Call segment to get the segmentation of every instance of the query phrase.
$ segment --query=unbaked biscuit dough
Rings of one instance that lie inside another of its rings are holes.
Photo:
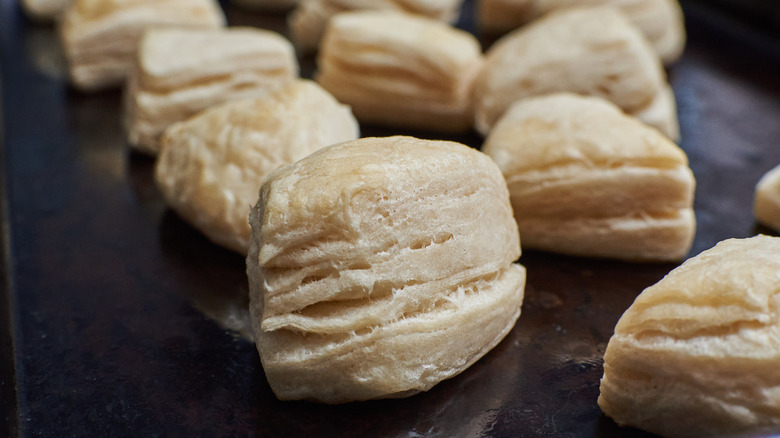
[[[623,15],[613,8],[593,7],[589,8],[568,8],[555,11],[527,26],[505,36],[495,43],[487,53],[485,64],[476,83],[476,128],[485,136],[505,110],[515,101],[532,96],[560,92],[570,92],[602,97],[614,103],[627,113],[639,116],[650,116],[644,121],[651,123],[672,139],[677,135],[674,96],[665,91],[668,86],[660,59],[637,29],[627,21]]]
[[[50,22],[56,20],[61,14],[72,0],[22,0],[21,3],[26,15],[34,20],[42,22]]]
[[[143,152],[155,155],[159,149],[159,136],[171,124],[185,119],[212,105],[235,99],[260,97],[298,77],[298,65],[294,50],[290,42],[275,32],[253,28],[231,27],[223,29],[156,28],[145,32],[139,45],[135,69],[129,81],[125,96],[125,125],[130,145]]]
[[[250,232],[248,217],[250,208],[257,200],[257,193],[264,177],[278,167],[300,159],[320,148],[359,137],[359,128],[348,107],[342,105],[315,83],[307,80],[297,80],[263,98],[227,102],[208,109],[185,121],[174,124],[166,131],[162,139],[162,148],[155,170],[156,181],[167,203],[182,217],[216,243],[242,254],[246,253]]]
[[[454,23],[458,18],[463,0],[302,0],[290,16],[288,21],[293,41],[298,49],[305,52],[316,50],[325,31],[327,24],[331,17],[340,12],[365,10],[399,12],[422,16],[450,23]]]
[[[479,43],[473,35],[435,20],[399,13],[368,11],[340,13],[330,20],[319,55],[316,80],[342,102],[348,104],[361,122],[404,128],[456,133],[466,132],[473,126],[473,85],[482,65],[483,59]]]
[[[727,240],[687,261],[656,284],[644,290],[619,320],[606,350],[598,404],[604,413],[621,425],[637,427],[666,437],[777,436],[780,431],[780,294],[780,237],[757,236],[752,238]]]
[[[754,216],[760,222],[772,228],[776,231],[780,232],[780,166],[777,166],[765,174],[758,183],[755,190],[754,207]]]
[[[93,91],[122,85],[132,69],[138,43],[144,31],[148,28],[158,26],[176,26],[214,29],[224,26],[225,18],[216,0],[76,0],[64,11],[60,34],[68,63],[72,84],[83,91]]]
[[[429,389],[440,381],[457,375],[493,348],[510,331],[520,313],[525,281],[525,268],[513,262],[520,256],[519,239],[504,180],[496,165],[484,154],[458,143],[421,140],[409,137],[367,138],[328,147],[271,174],[261,188],[259,201],[251,213],[252,235],[247,262],[253,331],[266,376],[277,397],[283,400],[305,399],[328,403],[405,396]]]
[[[670,261],[681,260],[689,251],[695,232],[695,220],[692,206],[695,181],[684,152],[656,130],[625,114],[609,102],[597,97],[587,97],[564,93],[530,98],[515,103],[499,121],[481,149],[497,162],[506,179],[524,247],[568,254],[633,260]]]
[[[665,63],[672,63],[680,57],[685,46],[686,36],[683,13],[677,0],[479,0],[479,26],[482,31],[494,34],[507,32],[526,24],[551,11],[563,8],[582,6],[613,6],[618,8],[633,24],[637,26],[651,43]]]

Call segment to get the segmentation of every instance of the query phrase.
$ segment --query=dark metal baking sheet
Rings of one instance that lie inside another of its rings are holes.
[[[233,330],[245,324],[246,286],[243,258],[214,246],[165,208],[151,178],[152,159],[127,151],[119,123],[120,92],[81,94],[68,88],[61,69],[61,53],[52,28],[28,23],[14,0],[0,0],[0,74],[2,78],[2,194],[3,286],[0,343],[0,387],[3,418],[1,435],[42,436],[252,436],[415,437],[419,436],[506,437],[639,437],[643,432],[619,428],[600,413],[596,403],[603,351],[619,316],[641,290],[661,279],[675,264],[637,264],[559,256],[527,251],[520,260],[529,270],[524,310],[516,327],[498,347],[465,372],[415,397],[332,406],[276,400],[266,383],[254,346]],[[699,3],[686,2],[690,43],[682,60],[669,71],[679,104],[683,143],[698,181],[695,205],[699,228],[691,256],[728,237],[746,237],[765,230],[755,225],[751,212],[753,187],[762,174],[780,162],[780,58],[772,38],[714,13]],[[230,24],[260,25],[283,30],[283,19],[228,9]],[[463,136],[462,141],[479,147],[478,136]],[[365,134],[397,132],[367,128]],[[304,71],[311,72],[312,59],[306,59]]]

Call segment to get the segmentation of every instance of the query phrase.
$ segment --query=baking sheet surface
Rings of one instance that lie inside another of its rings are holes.
[[[529,274],[523,313],[516,327],[499,346],[464,373],[412,398],[332,406],[276,400],[268,387],[254,345],[239,334],[246,323],[246,283],[243,258],[212,245],[165,207],[152,181],[153,160],[127,150],[119,121],[120,92],[82,94],[69,89],[62,71],[62,55],[52,28],[26,22],[15,1],[0,0],[2,99],[4,146],[5,258],[7,323],[13,344],[3,343],[4,369],[16,368],[16,393],[9,392],[11,376],[4,376],[6,426],[24,436],[128,436],[539,437],[645,436],[641,431],[617,428],[596,406],[603,351],[618,318],[641,290],[662,278],[675,264],[637,264],[569,257],[526,251],[521,259]],[[753,189],[760,176],[780,162],[780,58],[767,37],[709,15],[703,8],[688,7],[689,46],[682,60],[669,71],[679,104],[683,143],[698,183],[695,205],[699,229],[691,256],[723,239],[771,232],[754,224],[751,211]],[[284,29],[282,16],[269,17],[228,9],[229,23]],[[406,132],[365,128],[366,135]],[[479,147],[479,136],[458,138]],[[311,73],[312,59],[303,62],[305,72]],[[435,133],[412,133],[435,139]]]

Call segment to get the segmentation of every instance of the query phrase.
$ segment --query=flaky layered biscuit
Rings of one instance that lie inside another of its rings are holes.
[[[318,59],[319,71],[315,79],[342,102],[349,104],[359,121],[390,126],[423,129],[431,131],[458,132],[468,131],[472,124],[472,87],[483,61],[479,44],[472,35],[434,20],[398,13],[364,11],[338,14],[330,21]]]
[[[780,166],[777,166],[765,174],[758,183],[755,190],[754,203],[754,216],[760,222],[772,228],[777,231],[780,231]]]
[[[463,0],[303,0],[291,15],[288,21],[294,43],[302,51],[312,51],[317,49],[328,22],[331,17],[340,12],[368,10],[402,12],[426,17],[450,23],[454,23],[458,17]]]
[[[614,8],[569,8],[552,12],[530,25],[504,36],[487,52],[485,65],[476,83],[476,128],[485,135],[508,107],[515,101],[531,96],[565,91],[602,97],[613,102],[627,113],[639,115],[651,108],[667,85],[663,68],[659,59],[642,35]],[[667,105],[657,107],[670,111],[675,105]],[[653,113],[653,119],[648,121],[659,119],[659,114]],[[660,118],[665,121],[677,114]],[[665,122],[659,129],[669,125]]]
[[[49,22],[54,20],[61,15],[61,14],[72,0],[22,0],[21,4],[26,15],[34,20],[44,22]]]
[[[257,194],[263,178],[277,167],[291,163],[325,146],[357,138],[359,134],[357,123],[346,106],[342,105],[315,83],[298,79],[262,98],[228,102],[208,109],[186,121],[174,124],[166,131],[162,139],[162,147],[155,171],[155,179],[167,203],[182,217],[216,243],[245,255],[250,233],[248,218],[250,208],[257,200]]]
[[[520,312],[525,281],[525,268],[512,262],[520,255],[519,240],[503,176],[486,155],[458,143],[420,140],[409,137],[367,138],[328,147],[271,174],[261,188],[259,201],[251,214],[252,238],[247,259],[252,325],[264,370],[273,391],[281,400],[306,399],[329,403],[412,395],[463,371],[493,347],[511,330]]]
[[[302,52],[312,52],[318,49],[328,23],[333,16],[339,13],[348,11],[348,9],[340,4],[329,0],[306,0],[299,3],[295,9],[288,17],[288,27],[290,31],[291,38],[297,49]]]
[[[665,84],[656,94],[648,105],[643,108],[632,113],[632,115],[646,124],[654,127],[670,139],[678,143],[680,140],[680,128],[677,113],[677,105],[674,91],[669,84]]]
[[[177,26],[207,28],[212,29],[224,26],[225,18],[216,0],[75,0],[64,13],[61,29],[61,36],[69,66],[71,81],[77,88],[88,91],[121,85],[131,70],[139,39],[145,29],[156,26]]]
[[[679,58],[685,46],[686,34],[682,11],[677,0],[479,0],[479,24],[481,29],[487,33],[498,34],[507,32],[526,24],[551,11],[568,7],[589,6],[616,6],[632,23],[638,27],[653,46],[665,63],[671,63]]]
[[[130,145],[145,153],[156,154],[159,149],[158,139],[167,126],[184,119],[212,105],[230,100],[262,96],[294,79],[298,73],[298,65],[292,45],[281,35],[266,30],[232,27],[224,29],[198,29],[160,28],[146,31],[140,42],[137,57],[137,64],[126,91],[125,125]]]
[[[483,150],[496,161],[506,179],[524,247],[575,255],[605,257],[633,260],[681,260],[689,250],[695,233],[695,221],[692,207],[695,181],[684,152],[656,130],[623,113],[612,104],[600,98],[562,94],[525,99],[514,104],[498,123],[484,144]]]
[[[687,261],[656,284],[644,290],[620,319],[606,349],[599,407],[620,425],[637,427],[666,437],[746,436],[776,436],[780,431],[780,286],[780,238],[758,236],[753,238],[727,240]]]

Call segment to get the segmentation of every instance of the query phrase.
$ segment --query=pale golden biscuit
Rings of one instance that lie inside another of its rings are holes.
[[[632,115],[647,124],[656,128],[670,139],[676,142],[680,142],[680,130],[677,112],[677,107],[676,100],[673,89],[670,85],[666,84],[656,94],[649,105],[639,110],[635,111]]]
[[[139,45],[136,68],[128,83],[125,98],[125,125],[130,145],[145,153],[157,154],[159,137],[168,125],[185,119],[214,104],[236,99],[258,97],[293,80],[298,74],[298,63],[292,46],[288,40],[275,32],[249,28],[232,27],[223,29],[198,29],[164,28],[152,29],[145,32]]]
[[[368,10],[402,12],[426,17],[454,24],[459,15],[463,0],[302,0],[289,19],[289,25],[293,41],[298,49],[304,51],[313,51],[317,49],[328,22],[331,17],[340,12]]]
[[[640,113],[650,107],[667,84],[663,67],[658,57],[641,34],[614,8],[568,8],[555,11],[535,22],[503,37],[487,52],[485,65],[476,83],[476,128],[485,135],[512,102],[531,96],[565,91],[602,97],[614,103],[629,114]]]
[[[504,180],[498,168],[486,155],[458,143],[420,140],[410,137],[366,138],[325,148],[268,176],[261,189],[259,201],[251,213],[252,235],[247,262],[253,330],[267,379],[275,394],[282,400],[305,399],[328,403],[405,396],[429,389],[440,381],[457,375],[487,353],[510,331],[520,313],[525,283],[525,268],[512,262],[520,256],[519,238]]]
[[[754,205],[754,216],[760,222],[772,228],[776,231],[780,231],[780,166],[777,166],[765,174],[758,183],[755,190]]]
[[[598,404],[605,413],[621,425],[635,427],[668,437],[775,436],[780,432],[780,262],[780,238],[758,236],[753,238],[727,240],[687,261],[656,284],[644,290],[620,319],[606,350]]]
[[[330,18],[338,13],[348,11],[348,9],[335,2],[327,0],[303,0],[288,17],[288,26],[290,30],[291,39],[298,50],[305,53],[316,51],[319,47],[323,35]]]
[[[497,124],[483,146],[483,151],[496,161],[505,176],[524,247],[582,256],[594,256],[633,260],[670,261],[681,260],[689,251],[695,232],[695,220],[692,206],[695,181],[684,152],[656,130],[621,112],[616,106],[600,98],[562,94],[525,99],[514,104]]]
[[[228,102],[208,109],[185,121],[174,124],[166,131],[162,139],[162,147],[155,171],[155,179],[167,203],[182,217],[216,243],[245,255],[250,232],[248,217],[250,208],[257,200],[257,194],[263,178],[277,167],[291,163],[325,146],[359,137],[359,128],[348,107],[341,105],[313,81],[297,80],[262,98]]]
[[[465,132],[472,127],[472,88],[483,61],[478,41],[470,34],[438,21],[400,13],[364,11],[337,14],[329,23],[318,60],[319,71],[315,79],[342,102],[349,104],[359,121],[402,128],[412,128],[443,132]]]
[[[22,0],[21,3],[24,11],[27,16],[34,20],[44,22],[51,22],[58,18],[72,0]]]
[[[157,26],[179,26],[215,29],[224,26],[225,18],[216,0],[74,0],[64,13],[61,25],[61,39],[69,65],[71,80],[74,86],[85,91],[121,86],[131,71],[139,40],[145,29]]]
[[[672,63],[681,56],[686,40],[686,34],[683,13],[677,0],[479,0],[479,27],[484,32],[492,34],[502,34],[522,26],[551,11],[563,8],[582,6],[610,6],[617,7],[635,25],[639,28],[665,63]]]

